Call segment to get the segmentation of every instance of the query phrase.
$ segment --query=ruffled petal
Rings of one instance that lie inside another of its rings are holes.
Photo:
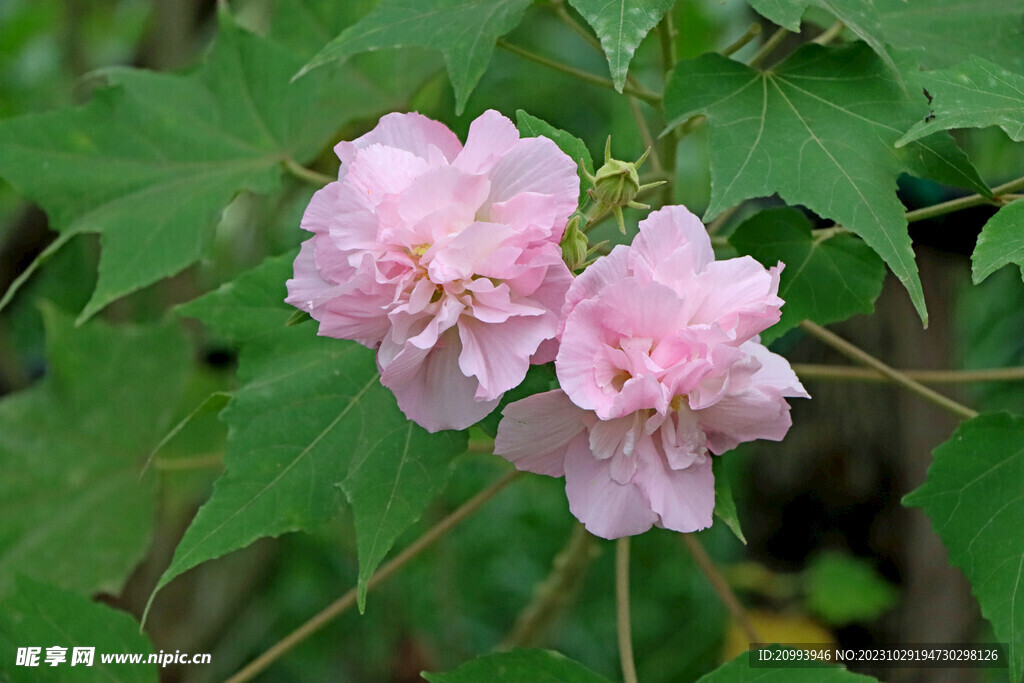
[[[668,257],[672,257],[673,270],[681,276],[699,272],[708,264],[714,261],[714,253],[706,229],[700,220],[683,206],[666,206],[651,213],[639,223],[639,233],[631,245],[629,264],[634,274],[641,277],[645,272],[649,278],[658,270],[658,266]]]
[[[519,132],[510,120],[495,110],[487,110],[471,123],[465,146],[452,165],[467,173],[474,174],[487,173],[519,140]]]
[[[458,360],[462,348],[457,335],[448,333],[438,345],[430,349],[421,349],[408,344],[385,368],[381,368],[381,382],[393,392],[400,407],[407,417],[431,432],[448,429],[464,429],[484,418],[497,407],[499,400],[477,401],[475,396],[478,385],[477,380],[465,376],[459,369]]]
[[[517,469],[557,477],[564,476],[564,460],[569,443],[584,431],[583,411],[573,404],[562,391],[558,389],[534,395],[510,404],[502,411],[503,418],[499,424],[493,452],[514,463]]]
[[[585,438],[578,437],[569,444],[565,459],[566,490],[571,513],[579,519],[592,534],[608,539],[644,533],[657,521],[658,516],[651,508],[642,490],[636,483],[618,484],[611,477],[609,460],[599,460],[594,457]]]
[[[646,496],[653,512],[660,516],[660,525],[668,529],[681,532],[692,532],[711,526],[715,501],[714,480],[710,456],[705,456],[703,460],[681,470],[671,470],[657,453],[644,453],[634,481]]]
[[[427,161],[432,157],[431,148],[438,149],[449,162],[455,159],[463,147],[457,137],[443,124],[416,113],[390,113],[381,118],[376,127],[370,132],[351,142],[344,141],[335,146],[335,152],[342,163],[339,173],[339,180],[345,178],[348,165],[355,156],[358,150],[376,144],[392,147],[407,151]]]
[[[566,220],[576,210],[579,193],[579,178],[576,171],[576,164],[549,139],[540,137],[520,139],[491,170],[489,176],[491,180],[491,189],[488,204],[504,202],[523,192],[543,194],[551,196],[557,207],[557,214]]]

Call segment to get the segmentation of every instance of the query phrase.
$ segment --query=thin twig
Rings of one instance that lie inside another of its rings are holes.
[[[305,167],[299,164],[294,159],[286,158],[283,163],[286,169],[294,176],[316,186],[321,187],[329,183],[333,182],[338,179]]]
[[[637,683],[637,677],[634,660],[631,635],[629,587],[629,559],[630,537],[625,536],[618,539],[616,546],[616,602],[618,643],[624,683]]]
[[[899,385],[961,418],[970,419],[978,416],[977,412],[927,387],[903,373],[889,366],[877,358],[828,330],[810,321],[801,322],[801,328],[854,361],[875,369]]]
[[[762,642],[748,616],[729,585],[693,533],[683,533],[681,537],[697,564],[711,583],[713,589],[730,613],[736,623],[751,643],[758,643]]]
[[[737,52],[751,42],[755,38],[761,34],[762,30],[761,24],[753,23],[742,36],[722,50],[721,54],[728,57]]]
[[[786,28],[779,27],[758,50],[748,62],[748,66],[753,67],[757,67],[770,55],[787,36],[790,32]]]
[[[615,85],[610,79],[604,78],[548,58],[507,42],[503,39],[499,39],[496,45],[525,59],[575,77],[585,82],[615,90]],[[661,96],[637,84],[627,83],[621,91],[625,94],[631,95],[655,106],[661,102]]]
[[[423,534],[390,561],[375,572],[367,582],[367,591],[372,589],[389,578],[409,561],[438,540],[458,524],[477,510],[518,476],[521,472],[513,471],[508,473],[465,503]],[[292,648],[354,605],[357,598],[357,588],[353,587],[337,600],[273,646],[228,679],[226,683],[240,683],[250,680]]]
[[[934,370],[902,369],[898,371],[909,378],[925,384],[957,384],[1024,380],[1024,366],[986,369],[980,370]],[[867,368],[817,364],[791,364],[792,368],[801,379],[820,379],[882,383],[892,381],[878,370]]]

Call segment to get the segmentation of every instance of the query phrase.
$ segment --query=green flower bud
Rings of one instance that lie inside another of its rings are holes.
[[[566,227],[560,245],[562,252],[563,259],[571,271],[579,270],[584,266],[587,260],[589,243],[586,234],[579,229],[581,219],[578,214],[572,217]]]
[[[622,207],[642,208],[646,209],[650,206],[633,201],[638,192],[660,185],[663,181],[642,185],[639,178],[638,169],[645,161],[650,151],[649,149],[635,162],[627,162],[611,158],[611,137],[606,140],[604,165],[592,176],[584,171],[585,176],[593,186],[587,193],[596,202],[600,211],[611,210],[617,220],[621,232],[625,233]]]

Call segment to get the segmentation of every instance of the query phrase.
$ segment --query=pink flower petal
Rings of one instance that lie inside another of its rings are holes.
[[[463,346],[459,367],[466,376],[475,376],[480,383],[476,393],[478,400],[487,400],[499,397],[522,382],[529,367],[530,357],[543,339],[551,337],[554,331],[554,320],[540,317],[514,317],[500,324],[484,323],[464,315],[459,321],[458,327]]]
[[[510,120],[494,110],[488,110],[471,123],[465,146],[452,165],[466,173],[475,174],[487,173],[500,161],[519,140],[519,132]]]
[[[668,468],[662,458],[652,454],[641,457],[639,470],[633,480],[644,493],[652,511],[660,517],[660,525],[668,529],[683,532],[692,532],[711,526],[715,501],[714,480],[712,469],[711,456],[705,456],[703,461],[681,470],[675,470]]]
[[[578,437],[569,444],[565,458],[566,491],[571,513],[579,519],[592,534],[609,539],[638,534],[648,530],[657,520],[658,516],[652,509],[640,487],[636,483],[618,484],[610,477],[610,460],[596,460],[585,438]]]
[[[458,366],[458,359],[462,349],[457,333],[444,336],[444,343],[430,349],[422,349],[409,345],[396,356],[387,367],[381,369],[381,382],[393,392],[400,407],[407,417],[431,432],[448,429],[464,429],[484,418],[498,406],[498,400],[478,401],[475,397],[478,382],[462,374]]]
[[[494,452],[515,464],[517,469],[557,477],[564,476],[563,462],[569,443],[584,431],[582,419],[583,411],[573,404],[561,390],[553,390],[528,397],[510,404],[504,409],[495,439]]]
[[[525,138],[516,143],[509,151],[490,171],[491,189],[488,203],[493,204],[507,201],[520,193],[528,192],[550,195],[556,203],[558,215],[564,218],[552,237],[558,242],[564,223],[577,207],[579,191],[579,178],[576,172],[576,163],[561,151],[554,142],[546,138]]]
[[[339,174],[339,180],[344,179],[348,166],[358,150],[374,144],[379,144],[407,151],[425,160],[431,157],[431,148],[438,149],[449,162],[455,159],[463,147],[456,137],[445,125],[416,113],[393,113],[383,116],[374,129],[352,142],[341,141],[334,149],[342,164]]]

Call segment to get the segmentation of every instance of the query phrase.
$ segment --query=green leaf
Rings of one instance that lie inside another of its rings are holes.
[[[1024,418],[1006,413],[989,413],[963,423],[949,440],[935,449],[925,484],[903,498],[903,504],[923,509],[949,552],[950,562],[964,572],[981,607],[982,613],[992,625],[997,639],[1008,644],[1009,680],[1018,682],[1024,672],[1024,525],[1020,524],[1024,516]]]
[[[636,49],[652,28],[658,24],[674,4],[676,0],[568,0],[572,7],[580,13],[596,33],[607,57],[613,82],[617,91],[622,92],[626,79],[629,65]]]
[[[874,312],[874,303],[881,291],[885,275],[885,265],[865,243],[850,234],[813,235],[810,221],[801,212],[791,208],[777,208],[760,212],[740,225],[729,237],[730,244],[741,254],[750,255],[768,268],[781,261],[786,265],[781,275],[779,295],[785,302],[780,322],[761,335],[763,343],[768,344],[804,320],[810,320],[823,325],[844,320],[855,314]]]
[[[859,234],[885,261],[907,289],[923,321],[927,322],[925,304],[902,205],[896,197],[896,177],[903,171],[987,193],[986,187],[960,150],[947,135],[933,136],[896,151],[892,144],[913,122],[925,115],[925,103],[907,95],[884,64],[862,42],[838,49],[808,45],[795,52],[777,71],[761,72],[715,54],[679,63],[670,78],[665,95],[666,113],[672,126],[701,113],[709,118],[712,162],[712,201],[703,219],[708,220],[745,199],[778,193],[788,203],[801,204]]]
[[[419,519],[423,511],[446,486],[451,469],[451,456],[465,451],[467,442],[463,432],[444,432],[429,436],[410,420],[403,426],[397,426],[383,433],[375,443],[367,445],[364,452],[358,454],[350,465],[348,475],[340,484],[353,510],[357,535],[357,548],[360,561],[357,598],[360,611],[364,610],[368,581],[399,535]]]
[[[922,73],[916,78],[931,97],[932,110],[925,119],[917,122],[896,144],[901,146],[935,132],[955,128],[980,128],[999,125],[1014,141],[1024,141],[1024,76],[1007,70],[998,65],[976,56],[971,56],[967,61],[949,69]]]
[[[829,624],[842,627],[853,622],[872,620],[895,605],[897,598],[896,590],[876,573],[871,564],[860,558],[832,552],[827,552],[816,557],[807,570],[807,601],[809,609]]]
[[[155,590],[192,566],[246,546],[258,538],[309,529],[336,516],[344,502],[339,482],[350,498],[357,524],[361,592],[365,591],[365,581],[402,531],[417,519],[446,479],[451,458],[465,451],[466,439],[463,433],[430,434],[408,422],[378,378],[373,351],[352,342],[317,336],[313,325],[287,326],[293,309],[284,304],[285,282],[292,274],[293,254],[271,259],[218,290],[178,309],[181,314],[200,318],[212,330],[241,344],[238,375],[241,383],[221,417],[230,427],[224,469],[208,502],[199,510]]]
[[[525,137],[546,137],[555,142],[558,147],[577,163],[577,172],[581,177],[580,204],[587,197],[586,186],[587,182],[578,169],[581,162],[588,173],[593,177],[594,171],[593,159],[586,145],[582,140],[563,130],[556,128],[543,120],[520,109],[516,111],[517,127],[521,135]]]
[[[842,667],[829,667],[806,661],[787,661],[784,668],[751,667],[749,662],[752,654],[745,652],[699,679],[697,683],[748,683],[755,680],[759,683],[865,683],[878,680],[872,677],[850,672]],[[778,649],[777,645],[771,649]]]
[[[135,565],[144,556],[150,539],[155,509],[155,476],[140,477],[141,464],[166,430],[183,391],[190,357],[186,342],[175,324],[117,328],[98,322],[76,329],[71,318],[48,306],[43,309],[47,335],[49,366],[47,376],[35,386],[0,401],[0,519],[0,593],[6,592],[19,572],[88,596],[100,590],[117,594]]]
[[[899,79],[900,71],[884,44],[883,29],[874,0],[749,0],[750,5],[761,15],[777,24],[795,32],[800,30],[801,19],[807,7],[814,5],[829,12],[848,29],[864,41],[886,64]]]
[[[476,683],[487,680],[496,683],[518,683],[524,681],[535,683],[609,683],[608,679],[555,651],[536,649],[515,649],[505,652],[481,656],[464,664],[452,671],[444,673],[421,673],[422,677],[431,683]]]
[[[972,278],[977,285],[998,269],[1010,263],[1015,263],[1020,267],[1024,278],[1024,200],[1016,200],[1004,206],[985,224],[979,237],[972,258]]]
[[[19,577],[14,594],[0,603],[0,668],[11,682],[61,681],[94,681],[132,683],[156,682],[159,678],[157,664],[101,664],[101,654],[153,654],[153,648],[146,636],[141,633],[137,622],[128,614],[50,585]],[[18,647],[41,647],[38,666],[17,666],[16,661]],[[65,661],[53,667],[45,662],[47,647],[66,647]],[[72,666],[75,647],[94,648],[92,666],[80,662]]]
[[[438,50],[443,53],[456,98],[456,113],[461,114],[472,91],[486,70],[497,39],[517,26],[532,0],[382,0],[368,15],[342,32],[307,63],[297,75],[302,76],[314,68],[333,61],[343,62],[353,55],[382,48],[421,47]]]
[[[712,462],[715,490],[715,497],[714,514],[725,523],[737,538],[746,546],[747,542],[742,532],[727,470],[721,457],[713,455]]]
[[[981,54],[1004,67],[1024,72],[1024,52],[1021,48],[1021,27],[1024,22],[1024,6],[1017,0],[872,0],[877,7],[886,43],[911,53],[919,65],[927,69],[943,68],[962,62],[977,54]]]
[[[113,300],[181,270],[199,259],[222,210],[239,191],[267,192],[278,187],[281,161],[291,157],[303,162],[313,156],[340,120],[336,108],[321,104],[332,83],[323,77],[292,85],[288,81],[301,62],[282,47],[245,32],[224,19],[219,37],[205,64],[192,75],[179,76],[122,68],[103,71],[109,83],[85,106],[20,117],[0,122],[0,173],[20,193],[45,208],[54,227],[63,233],[100,232],[102,251],[97,285],[79,320],[85,320]]]

